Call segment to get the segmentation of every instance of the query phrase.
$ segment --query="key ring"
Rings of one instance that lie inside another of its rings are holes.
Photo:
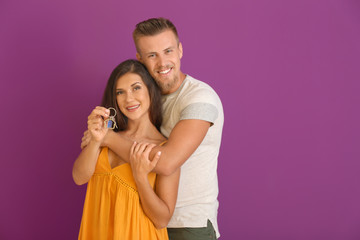
[[[113,129],[118,127],[117,126],[115,119],[116,113],[117,115],[116,109],[115,109],[111,107],[107,109],[110,110],[110,114],[111,112],[112,109],[114,111],[114,115],[112,117],[111,113],[108,119],[104,120],[104,127],[109,129]]]

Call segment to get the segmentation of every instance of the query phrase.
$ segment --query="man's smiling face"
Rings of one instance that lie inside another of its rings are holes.
[[[136,55],[139,61],[144,64],[151,75],[155,80],[160,88],[163,94],[168,94],[176,91],[181,84],[181,80],[182,74],[180,70],[180,59],[182,58],[183,52],[182,45],[178,41],[174,33],[170,30],[166,30],[154,36],[143,36],[138,39],[136,43],[138,51],[139,51]]]

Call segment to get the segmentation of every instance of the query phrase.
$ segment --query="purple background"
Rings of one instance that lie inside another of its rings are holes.
[[[271,239],[283,240],[296,239],[317,240],[360,239],[360,127],[359,101],[360,83],[360,2],[355,0],[303,0],[299,1],[273,0],[200,1],[196,0],[168,1],[71,0],[53,1],[44,0],[22,1],[1,0],[0,10],[1,148],[2,155],[0,181],[1,196],[0,213],[0,239],[77,239],[86,186],[78,187],[73,183],[71,175],[72,164],[80,151],[80,142],[88,114],[100,101],[110,71],[120,62],[136,56],[131,34],[136,23],[151,17],[163,16],[171,19],[177,27],[184,47],[183,71],[210,84],[219,94],[223,102],[225,113],[225,121],[218,173],[220,188],[219,226],[223,239],[244,239],[248,240]]]

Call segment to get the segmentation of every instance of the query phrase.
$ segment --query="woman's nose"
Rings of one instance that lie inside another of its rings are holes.
[[[133,100],[133,96],[132,92],[128,92],[128,94],[126,96],[126,101],[129,102],[132,100]]]

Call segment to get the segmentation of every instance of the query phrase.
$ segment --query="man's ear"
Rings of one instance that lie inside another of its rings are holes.
[[[137,60],[142,63],[143,63],[142,59],[139,53],[137,51],[136,56]]]
[[[183,54],[183,49],[182,44],[183,43],[179,42],[179,46],[178,46],[180,54],[180,60],[182,58]]]

